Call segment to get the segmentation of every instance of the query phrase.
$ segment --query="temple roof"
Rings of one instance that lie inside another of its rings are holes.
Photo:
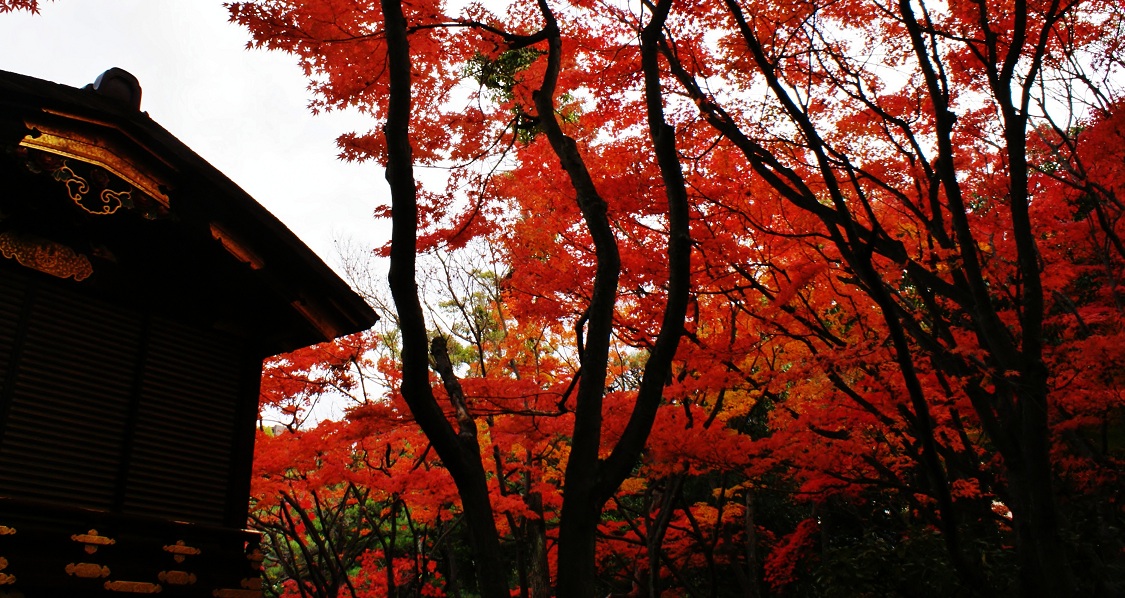
[[[92,86],[76,88],[0,70],[0,184],[7,188],[0,192],[0,253],[9,260],[88,288],[91,292],[146,310],[185,317],[204,325],[232,332],[249,339],[263,357],[368,328],[378,319],[373,310],[281,222],[225,176],[140,110],[140,88],[134,77],[119,69],[110,69]]]

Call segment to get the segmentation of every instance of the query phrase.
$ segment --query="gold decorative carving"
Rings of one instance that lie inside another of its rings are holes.
[[[0,573],[0,585],[5,585],[14,584],[16,581],[16,576],[10,574]]]
[[[169,200],[163,190],[169,188],[166,184],[145,170],[134,165],[135,161],[115,151],[114,144],[103,138],[73,130],[56,127],[42,122],[25,122],[27,128],[39,131],[39,136],[28,135],[20,142],[21,146],[35,149],[67,158],[71,158],[103,168],[154,199],[165,207],[169,207]]]
[[[71,200],[88,213],[96,215],[111,215],[131,201],[131,195],[129,191],[115,191],[108,189],[104,189],[93,197],[88,196],[92,188],[87,180],[74,172],[64,161],[62,166],[52,173],[53,177],[64,184]],[[103,172],[101,178],[108,178]]]
[[[183,540],[179,540],[173,545],[165,545],[163,548],[164,551],[174,554],[174,560],[178,563],[184,562],[186,556],[192,556],[200,554],[202,551],[197,548],[187,546]]]
[[[263,594],[260,590],[232,589],[217,589],[212,592],[212,595],[216,598],[262,598]]]
[[[108,189],[104,189],[99,196],[104,205],[103,210],[106,210],[112,206],[121,206],[132,200],[130,191],[115,191]]]
[[[107,581],[104,585],[105,589],[110,591],[132,593],[153,594],[162,592],[163,588],[161,585],[146,582],[126,581]]]
[[[117,542],[113,539],[98,535],[97,529],[91,529],[85,534],[77,534],[70,536],[73,541],[85,544],[85,549],[88,554],[94,554],[99,546],[113,545]]]
[[[7,568],[8,564],[9,564],[5,557],[0,557],[0,570]]]
[[[191,585],[197,582],[197,577],[194,573],[190,573],[185,571],[172,570],[170,571],[161,571],[158,575],[159,580],[170,585]]]
[[[64,161],[63,166],[54,172],[55,179],[64,183],[71,201],[78,203],[89,190],[89,186],[86,180],[73,172],[73,170],[66,166]]]
[[[35,236],[6,231],[0,234],[0,254],[9,259],[14,259],[24,266],[35,270],[61,278],[73,278],[77,281],[81,281],[89,277],[93,272],[93,267],[88,258],[65,245]]]
[[[8,526],[0,525],[0,536],[7,535],[13,535],[17,533],[17,530]]]
[[[105,566],[93,563],[71,563],[66,566],[65,570],[68,575],[84,578],[91,578],[108,577],[111,572],[109,568]]]

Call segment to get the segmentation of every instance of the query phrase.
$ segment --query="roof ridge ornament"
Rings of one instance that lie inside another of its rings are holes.
[[[98,76],[93,84],[88,87],[102,95],[122,101],[135,110],[140,110],[142,90],[138,79],[129,72],[115,66],[107,70]]]

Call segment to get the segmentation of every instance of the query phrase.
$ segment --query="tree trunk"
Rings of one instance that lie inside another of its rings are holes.
[[[1053,477],[1050,458],[1050,440],[1047,415],[1046,370],[1041,365],[1032,376],[1042,382],[1028,389],[1020,398],[1018,424],[1019,455],[1015,463],[1007,463],[1010,490],[1013,504],[1009,505],[1016,535],[1021,589],[1023,595],[1030,597],[1062,597],[1076,595],[1076,587],[1065,544],[1060,534],[1061,520],[1053,490]]]
[[[659,3],[642,35],[641,50],[644,74],[647,120],[667,200],[668,234],[668,292],[660,330],[645,366],[632,413],[622,435],[607,458],[600,458],[602,416],[601,412],[621,262],[614,233],[607,216],[606,203],[598,193],[574,140],[564,135],[556,118],[553,98],[562,59],[559,26],[545,1],[540,2],[549,44],[548,66],[535,101],[544,132],[570,179],[597,252],[597,268],[588,313],[589,337],[582,355],[582,375],[577,396],[572,447],[564,478],[564,494],[559,526],[558,591],[559,598],[585,598],[594,596],[596,575],[596,534],[603,506],[636,466],[653,425],[679,341],[683,334],[690,289],[691,245],[689,206],[686,185],[675,143],[675,130],[665,121],[657,49],[672,2]]]
[[[541,495],[536,492],[528,492],[528,506],[540,517],[525,522],[528,545],[528,557],[529,569],[528,574],[531,598],[550,598],[552,594],[549,560],[547,550],[546,526]]]
[[[597,572],[596,563],[596,532],[604,503],[596,504],[587,490],[583,499],[568,485],[566,489],[568,501],[564,501],[559,526],[557,597],[562,598],[591,598],[595,596]],[[591,484],[582,484],[588,488]]]
[[[462,501],[481,595],[487,598],[508,598],[507,569],[503,563],[485,475],[476,438],[475,424],[463,409],[457,408],[460,432],[455,432],[436,401],[429,380],[429,356],[424,314],[421,307],[416,280],[417,202],[409,128],[411,113],[411,62],[405,17],[400,3],[394,0],[382,0],[390,86],[387,116],[384,132],[387,142],[386,177],[391,189],[392,209],[392,234],[389,281],[399,318],[402,342],[402,394],[412,413],[453,478]],[[445,379],[447,389],[457,381]]]
[[[761,594],[757,545],[757,539],[753,491],[749,487],[745,491],[745,515],[744,522],[746,537],[746,556],[747,598],[759,598]]]

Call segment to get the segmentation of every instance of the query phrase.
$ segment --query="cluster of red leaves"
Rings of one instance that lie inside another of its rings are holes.
[[[13,11],[24,10],[38,14],[39,10],[39,5],[38,0],[0,0],[0,14]]]
[[[809,549],[816,541],[815,535],[819,528],[817,522],[812,519],[807,519],[800,522],[792,533],[781,539],[777,546],[770,554],[766,562],[766,581],[775,591],[779,591],[795,580],[798,563],[805,556]]]

